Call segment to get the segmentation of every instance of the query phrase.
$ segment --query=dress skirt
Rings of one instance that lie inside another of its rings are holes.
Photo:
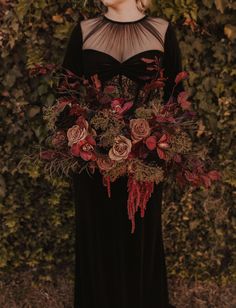
[[[96,169],[94,175],[90,175],[84,170],[81,174],[75,173],[73,177],[73,189],[76,211],[76,248],[74,308],[162,308],[171,307],[168,303],[168,290],[164,250],[162,236],[161,208],[162,202],[162,192],[163,182],[156,185],[147,206],[144,218],[140,218],[140,209],[135,215],[135,231],[131,235],[131,222],[128,218],[127,209],[127,177],[123,176],[111,185],[111,198],[108,197],[107,188],[103,186],[101,173]]]

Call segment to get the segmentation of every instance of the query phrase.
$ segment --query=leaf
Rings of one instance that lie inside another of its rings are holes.
[[[157,153],[160,159],[165,159],[166,157],[165,152],[164,154],[164,150],[163,152],[160,148],[157,147],[156,151],[157,149]]]
[[[30,1],[20,0],[19,1],[15,9],[16,14],[19,19],[20,22],[23,23],[23,20],[27,13],[31,5],[31,2]]]
[[[218,10],[223,14],[226,7],[226,1],[224,0],[215,0],[215,5]]]
[[[224,32],[225,34],[228,38],[229,39],[232,41],[236,39],[236,27],[235,25],[227,24],[226,24],[224,28]]]
[[[188,76],[188,72],[184,71],[183,71],[179,73],[178,73],[175,79],[175,83],[177,84],[181,81],[188,78],[189,74]]]
[[[5,197],[6,193],[6,185],[4,177],[1,175],[0,176],[0,197]]]
[[[221,179],[221,173],[220,172],[216,170],[213,170],[208,172],[208,177],[212,180],[217,180]]]
[[[28,114],[29,118],[32,118],[36,116],[40,111],[40,107],[38,106],[34,106],[32,107],[28,110]]]
[[[145,57],[142,58],[140,59],[146,63],[151,63],[155,62],[155,59],[143,58]]]
[[[177,100],[183,110],[190,110],[191,106],[191,103],[187,100],[188,94],[186,91],[181,91],[178,95]]]
[[[64,21],[64,20],[63,16],[59,15],[54,15],[53,17],[52,15],[52,20],[56,23],[62,24]]]
[[[190,229],[191,231],[197,228],[197,227],[200,223],[200,220],[194,219],[196,220],[191,221],[189,224]]]

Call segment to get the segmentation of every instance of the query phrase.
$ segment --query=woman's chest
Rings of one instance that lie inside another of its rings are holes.
[[[123,75],[137,83],[141,85],[154,78],[158,78],[160,76],[163,69],[163,53],[159,50],[147,50],[139,52],[121,61],[116,58],[108,52],[104,52],[94,49],[88,48],[90,49],[83,49],[82,53],[83,61],[83,68],[85,76],[88,77],[94,74],[98,74],[101,81],[106,81],[112,78],[117,75]]]
[[[147,16],[136,22],[125,23],[119,22],[113,22],[102,16],[81,22],[82,30],[82,53],[84,74],[88,77],[97,73],[102,81],[108,80],[117,75],[123,75],[132,80],[141,84],[145,83],[145,80],[156,77],[162,67],[162,63],[164,52],[164,37],[168,23],[164,20]]]

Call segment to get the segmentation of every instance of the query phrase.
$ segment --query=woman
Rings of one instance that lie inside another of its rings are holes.
[[[100,174],[97,170],[91,177],[85,172],[74,174],[73,183],[76,212],[76,248],[75,291],[74,308],[160,308],[173,307],[169,303],[164,251],[162,237],[161,213],[162,193],[162,183],[156,186],[152,195],[148,202],[147,209],[143,219],[137,214],[135,232],[131,234],[131,228],[127,213],[127,177],[121,177],[111,185],[111,198],[109,198]],[[71,34],[62,65],[79,76],[84,75],[88,80],[93,74],[97,73],[103,85],[118,84],[125,90],[127,96],[132,95],[138,100],[142,94],[142,88],[147,80],[153,76],[154,72],[147,69],[147,64],[141,58],[157,58],[164,69],[164,75],[169,78],[165,85],[164,96],[164,101],[168,100],[176,74],[181,71],[181,57],[174,29],[170,22],[161,18],[153,17],[146,14],[146,10],[150,4],[141,0],[103,0],[102,5],[106,7],[106,12],[96,17],[79,21],[75,26]],[[183,89],[181,83],[175,91],[175,95]]]

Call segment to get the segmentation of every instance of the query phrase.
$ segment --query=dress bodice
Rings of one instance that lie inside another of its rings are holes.
[[[168,77],[164,90],[164,100],[167,100],[170,94],[176,74],[181,70],[181,56],[180,51],[173,26],[170,22],[164,19],[147,15],[135,21],[116,21],[109,18],[102,14],[96,17],[82,20],[75,25],[72,31],[67,47],[66,53],[63,62],[63,66],[69,69],[78,75],[84,75],[88,80],[93,74],[98,74],[103,86],[114,84],[119,85],[121,91],[123,96],[137,99],[142,97],[142,88],[148,81],[159,76],[162,70],[164,77]],[[182,88],[181,84],[176,90],[176,95]],[[155,60],[155,62],[149,61],[150,60]]]

